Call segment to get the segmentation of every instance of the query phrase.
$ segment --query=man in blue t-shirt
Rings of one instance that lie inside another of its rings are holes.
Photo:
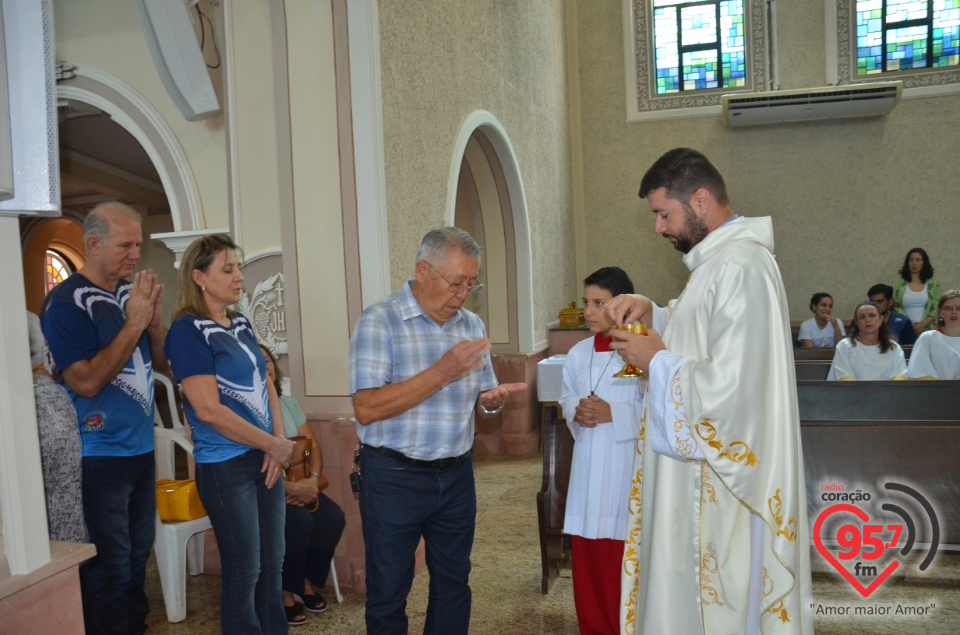
[[[82,484],[85,521],[98,554],[81,570],[86,633],[144,633],[148,608],[144,587],[146,565],[155,537],[154,387],[153,370],[164,371],[168,365],[162,347],[166,332],[160,321],[163,289],[152,270],[138,272],[128,281],[140,258],[142,239],[140,215],[128,205],[115,202],[101,204],[90,211],[84,222],[85,263],[82,268],[53,289],[48,296],[41,322],[54,359],[76,408],[82,443]]]
[[[902,346],[912,346],[917,338],[911,322],[907,316],[892,310],[893,287],[880,283],[871,287],[868,292],[868,298],[879,306],[885,319],[892,338]]]

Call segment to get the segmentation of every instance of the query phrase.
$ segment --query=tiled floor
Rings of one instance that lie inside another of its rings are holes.
[[[493,635],[531,634],[572,635],[578,634],[569,571],[565,571],[547,596],[540,593],[540,564],[535,495],[540,488],[542,464],[540,458],[479,458],[475,460],[478,490],[478,525],[471,585],[474,590],[471,632]],[[815,618],[817,635],[867,635],[892,634],[955,635],[960,633],[960,556],[942,554],[922,575],[912,560],[900,568],[908,575],[894,575],[866,601],[831,569],[818,553],[813,553],[815,607],[822,613]],[[155,565],[148,571],[148,591],[152,607],[150,633],[160,634],[218,633],[219,577],[208,575],[188,579],[188,619],[178,624],[167,624]],[[363,597],[345,591],[344,604],[334,604],[323,614],[309,616],[306,626],[291,628],[293,634],[355,635],[363,632]],[[407,603],[411,634],[422,632],[427,593],[428,575],[419,575]],[[895,614],[898,606],[904,610],[935,605],[922,617]],[[890,609],[886,616],[851,615],[858,608]],[[332,592],[324,595],[331,601]]]

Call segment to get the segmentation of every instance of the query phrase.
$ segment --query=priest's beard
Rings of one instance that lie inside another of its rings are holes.
[[[671,234],[665,233],[664,237],[671,240],[675,248],[685,254],[705,238],[709,231],[703,219],[698,216],[691,207],[685,206],[685,224],[681,231],[676,234]]]

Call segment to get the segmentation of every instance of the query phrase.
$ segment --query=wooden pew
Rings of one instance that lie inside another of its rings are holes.
[[[546,594],[570,558],[569,538],[563,534],[563,526],[567,493],[568,489],[574,441],[556,402],[542,403],[543,459],[543,477],[541,490],[537,495],[537,504],[542,566],[542,593]]]
[[[834,354],[836,348],[797,348],[793,349],[794,361],[832,361]]]
[[[804,360],[795,362],[796,381],[810,380],[823,381],[827,379],[831,365],[831,361],[825,360]]]
[[[830,348],[793,348],[794,361],[832,361],[836,349],[832,347]],[[909,359],[913,346],[902,346],[905,358]]]
[[[836,382],[800,380],[797,385],[811,527],[818,512],[839,501],[823,499],[828,484],[839,483],[846,493],[869,492],[872,500],[853,503],[867,511],[873,523],[896,522],[896,517],[880,508],[883,503],[894,503],[908,511],[916,524],[918,543],[929,542],[932,536],[930,520],[919,504],[906,495],[885,490],[884,483],[893,482],[913,487],[928,497],[938,517],[940,545],[960,546],[960,401],[960,381]],[[835,535],[836,527],[827,526],[823,536]]]

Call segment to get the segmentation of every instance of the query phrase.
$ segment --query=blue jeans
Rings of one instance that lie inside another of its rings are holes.
[[[260,473],[264,455],[262,451],[253,449],[241,455],[223,462],[196,464],[196,480],[201,500],[213,526],[221,559],[222,579],[220,616],[222,633],[232,635],[256,634],[271,635],[288,632],[288,626],[282,604],[281,574],[284,548],[285,495],[282,481],[267,489],[265,482],[266,475]]]
[[[91,542],[96,546],[97,554],[81,569],[86,631],[91,634],[109,633],[138,634],[147,631],[145,622],[149,609],[144,587],[146,566],[155,539],[155,461],[153,451],[141,455],[129,457],[95,456],[82,458],[82,486],[84,514]]]
[[[305,578],[309,579],[312,585],[318,589],[325,585],[329,572],[332,557],[345,527],[345,513],[333,500],[320,492],[318,509],[312,513],[305,508],[294,505],[287,505],[286,512],[285,537],[286,545],[283,569],[283,590],[302,596],[305,591]]]
[[[407,464],[364,448],[361,452],[361,470],[363,478],[360,506],[366,553],[366,632],[381,635],[407,633],[406,599],[413,582],[416,549],[422,535],[426,548],[426,563],[430,574],[429,596],[424,633],[448,635],[467,634],[471,607],[471,591],[469,587],[470,560],[476,521],[476,497],[472,456],[444,470]]]

